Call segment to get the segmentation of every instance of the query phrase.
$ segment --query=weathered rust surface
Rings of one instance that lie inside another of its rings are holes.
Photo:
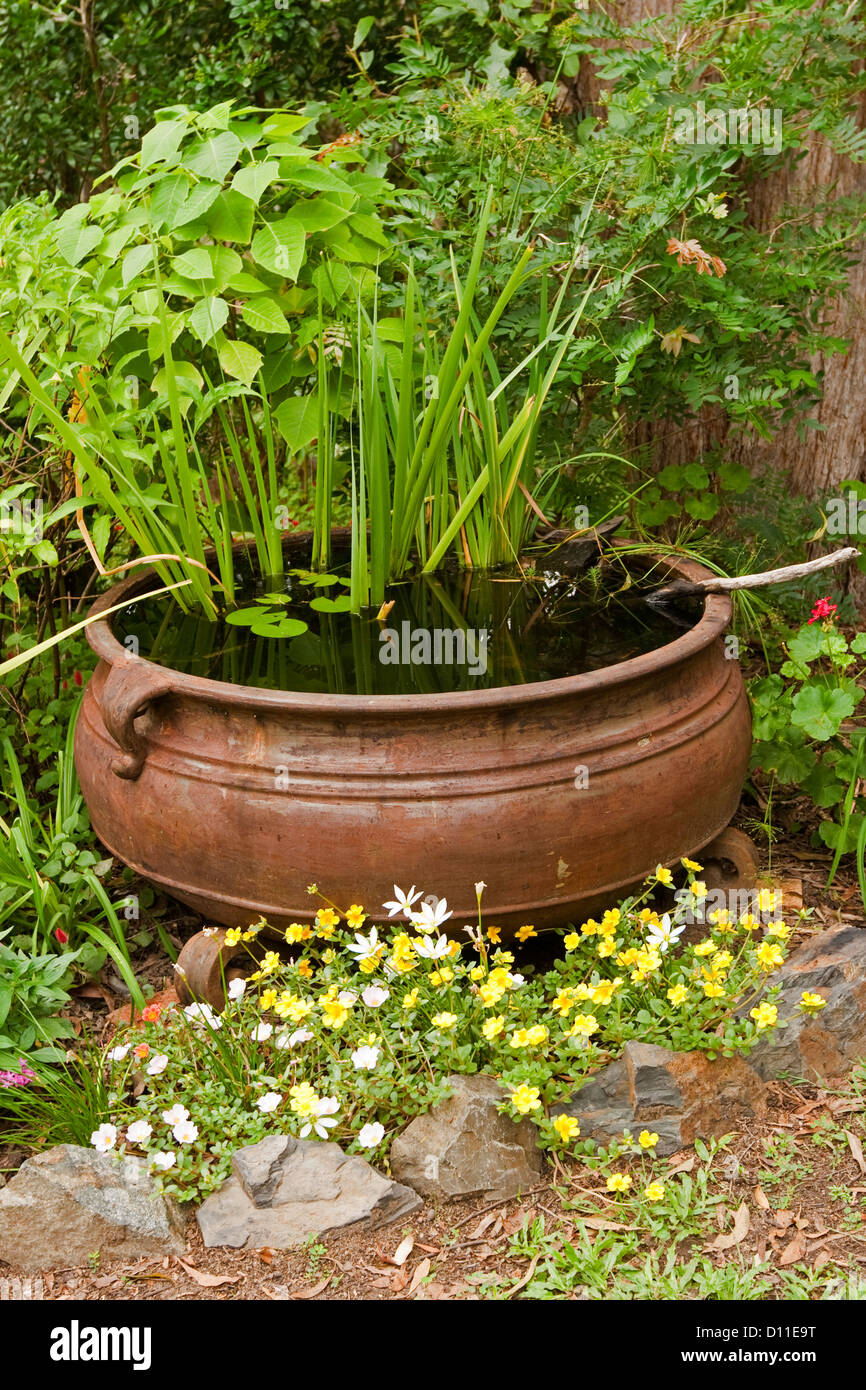
[[[263,913],[276,927],[313,918],[317,904],[305,891],[312,881],[343,907],[359,901],[374,913],[396,885],[447,898],[457,932],[476,915],[475,882],[485,880],[485,919],[509,932],[530,921],[539,927],[573,921],[606,904],[656,866],[699,851],[723,830],[737,806],[750,752],[750,717],[739,664],[726,658],[722,640],[732,616],[729,598],[712,594],[697,625],[664,647],[603,670],[542,683],[430,696],[340,696],[247,688],[184,674],[129,655],[103,619],[86,630],[100,661],[85,694],[76,734],[76,765],[96,833],[111,852],[176,897],[224,925],[245,925]],[[148,576],[136,575],[116,586],[93,606],[97,613],[147,587]],[[706,578],[704,567],[683,560],[672,567],[672,577]]]

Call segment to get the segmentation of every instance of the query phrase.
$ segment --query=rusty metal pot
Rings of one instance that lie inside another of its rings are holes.
[[[343,696],[250,688],[187,675],[129,655],[105,618],[86,630],[100,661],[85,693],[75,743],[76,766],[95,830],[109,851],[161,888],[219,923],[243,926],[262,914],[276,927],[311,920],[318,904],[305,890],[314,881],[340,907],[359,901],[376,914],[395,884],[447,897],[455,931],[476,917],[475,881],[485,881],[485,918],[508,933],[528,922],[540,927],[574,921],[612,902],[657,866],[700,851],[722,832],[737,806],[750,752],[750,716],[738,662],[727,659],[722,639],[732,617],[729,598],[713,594],[696,625],[664,647],[598,671],[541,683],[428,696]],[[92,607],[96,614],[146,589],[153,576],[137,574],[116,586]],[[705,578],[709,572],[691,561],[672,563],[672,577]]]

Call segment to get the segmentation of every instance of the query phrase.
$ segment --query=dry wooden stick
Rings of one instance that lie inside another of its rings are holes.
[[[754,574],[729,578],[714,576],[707,580],[695,581],[680,579],[646,596],[648,601],[653,603],[712,593],[723,593],[768,586],[799,579],[824,569],[847,563],[859,556],[861,551],[854,547],[847,547],[811,561]]]

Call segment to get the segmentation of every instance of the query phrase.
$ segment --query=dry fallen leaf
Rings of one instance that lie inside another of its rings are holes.
[[[741,1242],[750,1231],[750,1212],[744,1201],[734,1215],[734,1226],[730,1233],[719,1235],[708,1245],[707,1249],[722,1251],[729,1249]]]
[[[425,1277],[429,1274],[431,1266],[431,1260],[426,1256],[418,1265],[415,1270],[408,1290],[409,1294],[414,1293]]]
[[[783,1231],[787,1230],[794,1221],[794,1213],[788,1210],[779,1209],[773,1214],[773,1222],[779,1229]]]
[[[589,1229],[597,1231],[609,1230],[618,1231],[625,1231],[632,1230],[632,1227],[627,1226],[610,1221],[604,1218],[590,1217],[584,1218],[580,1218],[581,1223]]]
[[[797,1232],[793,1239],[784,1249],[779,1257],[779,1264],[783,1266],[791,1264],[802,1258],[805,1248],[804,1238],[800,1232]]]
[[[753,1197],[757,1206],[764,1210],[770,1210],[770,1204],[761,1187],[757,1186],[754,1191]]]
[[[272,1263],[276,1252],[270,1247],[262,1247],[255,1252],[262,1261],[267,1264]]]
[[[695,1166],[695,1156],[693,1155],[668,1169],[667,1176],[670,1177],[683,1172],[691,1172]]]
[[[861,1174],[866,1174],[866,1161],[864,1157],[861,1139],[851,1131],[844,1130],[852,1155],[860,1170]]]
[[[334,1276],[329,1275],[311,1288],[295,1292],[292,1297],[296,1299],[310,1299],[314,1298],[324,1291],[331,1282]]]
[[[390,1282],[390,1287],[393,1292],[398,1293],[403,1291],[409,1282],[409,1270],[405,1266],[400,1268],[395,1269]]]
[[[414,1237],[410,1234],[399,1244],[392,1257],[383,1257],[399,1268],[405,1264],[414,1247]]]
[[[497,1211],[492,1211],[482,1218],[474,1230],[467,1236],[467,1240],[479,1240],[489,1228],[497,1219],[498,1215]]]
[[[199,1287],[213,1288],[229,1284],[237,1284],[242,1276],[212,1275],[199,1270],[178,1257],[178,1262],[190,1276]]]

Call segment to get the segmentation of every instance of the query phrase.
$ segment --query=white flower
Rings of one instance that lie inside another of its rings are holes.
[[[519,989],[525,982],[525,977],[519,973],[509,973],[507,981],[507,985],[509,989]]]
[[[314,1037],[313,1032],[308,1029],[300,1028],[294,1031],[290,1034],[284,1031],[278,1034],[275,1039],[275,1045],[278,1049],[283,1050],[294,1048],[297,1044],[309,1041]]]
[[[358,1141],[363,1148],[374,1148],[378,1146],[385,1134],[384,1126],[378,1122],[364,1124],[358,1135]]]
[[[412,916],[411,910],[413,905],[421,896],[421,891],[416,891],[414,883],[406,894],[394,884],[395,900],[386,902],[382,905],[388,910],[389,918],[393,916],[402,911],[407,918]]]
[[[374,927],[367,938],[360,932],[355,932],[355,944],[350,944],[345,947],[347,951],[357,956],[359,960],[369,957],[375,954],[378,948],[378,930]]]
[[[172,1131],[174,1137],[178,1143],[191,1143],[197,1138],[199,1132],[197,1126],[189,1120],[184,1119],[175,1124]]]
[[[269,1092],[257,1099],[256,1105],[263,1114],[269,1114],[276,1110],[284,1099],[280,1093],[273,1092]]]
[[[273,1032],[273,1026],[269,1023],[264,1022],[259,1024],[251,1031],[250,1036],[253,1041],[260,1042],[264,1042],[269,1040]]]
[[[304,1138],[312,1132],[324,1140],[328,1137],[327,1131],[338,1123],[336,1119],[324,1117],[335,1115],[339,1108],[339,1101],[334,1097],[323,1097],[318,1100],[316,1117],[305,1125],[300,1132],[300,1137]]]
[[[420,911],[411,914],[411,920],[416,929],[423,932],[431,932],[437,929],[449,918],[453,915],[452,911],[447,910],[447,901],[444,897],[433,905],[426,901],[422,903]]]
[[[169,1059],[167,1054],[155,1054],[151,1059],[146,1069],[146,1073],[151,1076],[158,1076],[164,1072],[168,1064]]]
[[[182,1104],[176,1104],[170,1109],[162,1112],[162,1119],[168,1126],[173,1126],[189,1118],[189,1112]]]
[[[230,1000],[236,1002],[242,998],[246,989],[246,981],[238,976],[230,982],[227,993]]]
[[[386,1001],[390,996],[390,991],[386,988],[378,984],[370,984],[362,993],[361,997],[365,1005],[374,1008],[378,1007]]]
[[[110,1050],[107,1054],[108,1060],[115,1062],[124,1060],[130,1049],[130,1044],[118,1046]]]
[[[646,940],[648,945],[661,953],[665,953],[670,945],[674,944],[685,929],[684,923],[676,927],[672,926],[670,914],[665,913],[661,919],[660,923],[651,925],[648,931]]]
[[[126,1138],[129,1142],[140,1145],[146,1143],[152,1133],[152,1127],[146,1120],[139,1120],[131,1124],[126,1131]]]
[[[102,1123],[98,1129],[91,1134],[91,1143],[95,1149],[100,1152],[107,1152],[114,1148],[117,1136],[117,1129],[114,1125],[107,1123]]]
[[[196,1002],[184,1008],[183,1012],[186,1018],[194,1022],[199,1021],[204,1023],[213,1030],[218,1030],[223,1025],[220,1017],[216,1015],[208,1004]]]
[[[380,1049],[375,1046],[365,1045],[360,1047],[351,1053],[351,1059],[356,1070],[371,1070],[377,1065],[380,1054]]]
[[[338,1002],[345,1008],[350,1008],[355,1004],[358,995],[350,991],[341,991],[337,997]]]
[[[167,1152],[157,1152],[151,1155],[151,1160],[152,1166],[162,1171],[166,1171],[175,1165],[176,1160],[176,1156],[174,1152],[169,1151]]]
[[[433,943],[425,939],[413,942],[414,949],[419,956],[433,960],[438,959],[450,954],[450,942],[446,936],[442,935]]]

